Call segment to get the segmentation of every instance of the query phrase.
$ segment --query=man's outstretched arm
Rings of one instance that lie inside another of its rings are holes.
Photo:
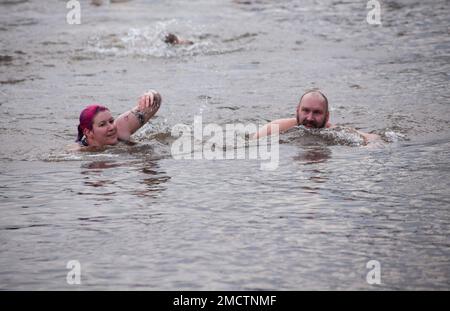
[[[266,136],[271,135],[271,125],[276,124],[278,124],[279,129],[279,133],[282,133],[297,125],[297,121],[296,118],[287,118],[285,119],[278,119],[271,122],[263,126],[257,133],[253,134],[252,139],[257,139]]]

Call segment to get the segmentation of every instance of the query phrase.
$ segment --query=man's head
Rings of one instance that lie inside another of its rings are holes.
[[[80,115],[80,123],[78,127],[78,137],[77,141],[81,141],[84,135],[86,138],[89,146],[96,146],[113,145],[118,142],[117,127],[110,112],[106,107],[98,105],[90,105],[83,110]]]
[[[309,128],[325,128],[329,119],[328,101],[325,95],[321,92],[317,90],[310,90],[303,94],[297,107],[296,113],[297,121],[297,125],[302,125]]]

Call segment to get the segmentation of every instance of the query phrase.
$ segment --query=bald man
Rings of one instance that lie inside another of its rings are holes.
[[[254,136],[254,138],[259,138],[271,134],[271,124],[278,124],[280,134],[296,126],[302,125],[308,128],[330,128],[335,127],[329,123],[329,112],[328,99],[323,93],[318,90],[310,90],[303,94],[297,107],[295,118],[278,119],[267,124],[258,132]],[[358,131],[357,132],[363,136],[366,144],[373,141],[381,139],[377,134],[369,134]]]

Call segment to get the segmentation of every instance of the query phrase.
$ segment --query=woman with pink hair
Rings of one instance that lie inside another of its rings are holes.
[[[114,145],[121,141],[128,141],[131,135],[146,123],[153,117],[160,107],[161,101],[161,95],[157,92],[152,90],[145,93],[140,97],[137,105],[132,109],[122,114],[116,119],[113,118],[109,109],[104,106],[96,104],[87,106],[80,114],[78,129],[77,145],[73,150],[91,151],[110,145]]]

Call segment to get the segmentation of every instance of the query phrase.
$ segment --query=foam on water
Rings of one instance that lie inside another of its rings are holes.
[[[304,138],[308,140],[312,139],[316,141],[323,142],[328,145],[335,145],[358,146],[364,146],[364,137],[355,130],[350,128],[342,127],[338,127],[323,129],[310,129],[303,126],[297,126],[286,133],[283,138],[282,142],[291,143],[300,139]]]
[[[392,130],[386,129],[381,134],[382,138],[388,142],[395,142],[407,140],[407,139],[406,135],[396,132]]]

